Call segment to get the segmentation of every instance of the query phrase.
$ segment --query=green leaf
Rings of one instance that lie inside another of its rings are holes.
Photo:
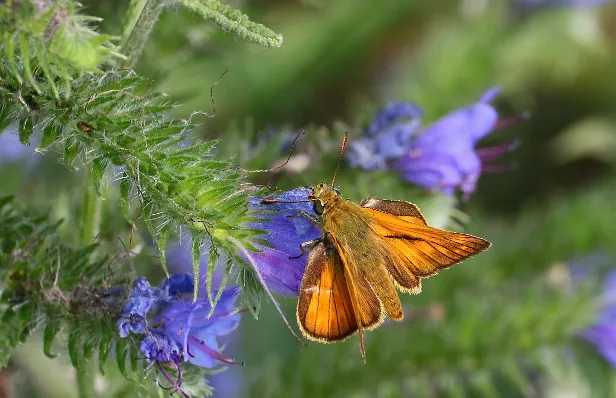
[[[230,271],[234,261],[232,256],[228,256],[226,261],[225,268],[221,282],[215,298],[211,302],[211,308],[208,316],[212,316],[215,310],[215,308],[220,298],[226,287]],[[208,284],[208,288],[211,295],[211,280]]]
[[[192,251],[191,249],[192,256],[192,260],[194,276],[194,295],[193,300],[196,301],[197,299],[200,282],[200,267],[201,249],[203,241],[203,236],[197,233],[193,234],[192,241]]]
[[[65,144],[64,157],[64,161],[68,166],[72,166],[73,162],[79,153],[79,148],[77,139],[73,137],[68,137]]]
[[[59,99],[60,98],[58,89],[54,81],[54,76],[50,70],[50,66],[48,63],[46,55],[46,50],[43,45],[42,41],[38,40],[35,43],[35,51],[39,58],[39,64],[47,81],[51,88],[55,98]],[[52,11],[50,8],[49,13],[51,17]]]
[[[52,353],[51,350],[55,337],[59,329],[57,322],[49,322],[46,326],[44,332],[44,338],[43,342],[44,350],[44,354],[49,358],[53,358],[57,357],[57,354]]]
[[[10,68],[14,76],[17,80],[20,85],[23,84],[23,80],[19,72],[17,65],[15,53],[15,44],[16,40],[19,35],[18,32],[14,32],[6,31],[3,36],[4,42],[4,46],[6,50],[7,55],[7,59]]]
[[[126,172],[125,171],[122,175],[120,183],[120,203],[122,210],[124,216],[127,221],[135,228],[134,220],[130,217],[130,186],[131,182]]]
[[[130,358],[132,377],[135,381],[139,379],[139,351],[137,347],[133,345],[133,346],[130,347]]]
[[[144,221],[147,227],[159,250],[161,265],[167,277],[169,276],[169,274],[166,263],[166,246],[169,234],[171,227],[170,223],[165,224],[160,227],[160,231],[157,231],[152,222],[152,213],[153,209],[149,209],[151,210],[145,212]]]
[[[33,132],[33,126],[31,118],[28,117],[24,119],[19,123],[19,134],[20,142],[26,146],[30,146],[31,145],[30,138],[32,136]]]
[[[214,244],[212,244],[209,249],[208,264],[207,274],[206,279],[206,283],[207,295],[210,303],[211,309],[211,313],[214,309],[215,305],[215,301],[213,295],[212,289],[213,279],[213,275],[215,270],[219,255],[216,249]]]
[[[130,376],[127,371],[126,366],[126,359],[130,348],[124,340],[117,340],[115,348],[116,348],[116,359],[119,371],[126,379],[130,380]]]
[[[95,346],[93,338],[93,336],[83,336],[88,339],[87,340],[83,345],[83,354],[85,361],[89,360],[92,356],[94,352],[94,348]]]
[[[78,332],[74,329],[69,333],[68,340],[68,348],[70,360],[73,367],[78,368],[83,364],[84,360],[81,350],[80,336]]]
[[[169,223],[161,227],[160,234],[157,241],[157,246],[159,247],[160,259],[161,265],[166,276],[169,277],[169,272],[167,267],[166,258],[166,250],[167,242],[171,226]]]
[[[41,139],[41,143],[36,149],[41,151],[46,149],[55,142],[58,138],[59,132],[57,128],[53,124],[48,126],[43,130],[43,134]]]
[[[104,366],[111,350],[111,348],[113,344],[113,340],[107,339],[108,338],[103,338],[99,343],[99,359],[98,361],[99,365],[99,369],[102,375],[104,376],[105,375]]]
[[[96,193],[100,196],[101,194],[100,189],[101,181],[103,177],[109,162],[105,157],[97,157],[92,162],[92,167],[90,175],[90,178],[93,184]]]
[[[39,95],[42,91],[35,80],[31,67],[31,62],[29,46],[29,41],[27,36],[23,34],[19,36],[19,43],[25,75],[26,78]]]

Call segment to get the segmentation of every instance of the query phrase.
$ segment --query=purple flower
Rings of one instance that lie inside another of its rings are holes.
[[[164,280],[159,289],[162,291],[163,296],[167,301],[179,295],[188,294],[192,293],[194,289],[193,279],[190,275],[186,274],[175,274]]]
[[[316,218],[312,203],[308,201],[310,189],[306,188],[298,188],[284,193],[265,198],[261,197],[252,197],[249,202],[249,206],[262,221],[251,223],[250,227],[262,230],[269,234],[263,235],[264,243],[256,245],[262,252],[251,254],[265,282],[270,289],[286,295],[297,295],[306,265],[308,255],[300,253],[300,245],[304,242],[319,238],[322,233],[306,215]],[[279,202],[263,203],[264,199]]]
[[[152,321],[156,323],[162,322],[162,330],[174,337],[184,355],[184,360],[199,366],[207,368],[214,368],[218,361],[229,364],[238,364],[219,353],[219,348],[217,337],[227,335],[234,331],[238,327],[240,320],[240,313],[235,311],[235,302],[240,290],[236,287],[225,290],[222,294],[211,316],[209,315],[211,308],[208,300],[188,301],[178,301],[169,306]]]
[[[374,137],[380,135],[383,130],[392,125],[399,119],[408,119],[412,120],[420,118],[423,116],[423,112],[420,107],[414,104],[396,101],[390,101],[384,108],[375,115],[370,125],[364,134],[369,137]]]
[[[186,361],[201,367],[212,368],[219,362],[230,364],[237,364],[220,353],[217,337],[230,334],[238,327],[240,319],[239,311],[235,310],[235,301],[241,289],[235,287],[223,291],[213,313],[208,297],[192,301],[194,288],[192,276],[186,274],[178,274],[167,279],[158,287],[151,287],[145,278],[139,279],[121,310],[121,316],[117,324],[121,338],[131,333],[143,335],[140,345],[140,350],[148,360],[157,365],[162,376],[171,384],[170,388],[187,397],[181,388],[182,376],[181,362]],[[178,373],[178,380],[173,380],[166,372],[163,364],[170,365],[176,368]]]
[[[164,294],[162,289],[151,287],[148,281],[143,277],[138,279],[128,299],[121,308],[121,316],[117,321],[120,337],[127,337],[130,332],[137,334],[141,334],[145,332],[147,324],[145,319],[151,308],[160,301],[164,301]]]
[[[600,311],[594,324],[580,333],[580,337],[595,345],[598,351],[612,366],[616,368],[616,271],[612,271],[608,276],[605,285],[604,292],[602,298],[602,310]]]
[[[164,362],[179,363],[182,353],[181,347],[175,339],[167,331],[150,328],[146,334],[145,338],[141,341],[140,349],[147,360],[155,362]]]
[[[475,189],[479,177],[482,171],[501,171],[508,168],[486,164],[515,149],[516,144],[511,144],[487,148],[475,149],[479,141],[499,126],[499,116],[495,109],[489,104],[499,92],[499,88],[492,88],[486,92],[476,104],[449,114],[425,129],[420,135],[416,134],[420,126],[421,111],[414,105],[401,103],[390,103],[381,111],[376,114],[372,123],[365,133],[366,137],[349,144],[350,150],[347,157],[351,166],[372,170],[376,168],[388,168],[400,172],[405,180],[428,189],[436,189],[452,195],[458,187],[468,197]],[[400,121],[400,117],[410,120]]]
[[[351,167],[360,167],[366,170],[382,169],[386,168],[388,160],[397,158],[405,154],[410,150],[411,142],[411,136],[418,130],[421,125],[420,119],[422,115],[422,110],[414,104],[391,101],[380,111],[375,116],[371,124],[365,132],[366,138],[350,141],[346,156]]]
[[[400,171],[404,179],[417,185],[430,189],[437,189],[451,195],[458,187],[467,197],[474,191],[482,169],[482,160],[475,150],[477,143],[494,129],[498,120],[498,113],[489,103],[498,93],[498,89],[493,88],[484,94],[480,101],[469,107],[453,112],[431,125],[418,137],[412,141],[410,149],[406,154],[398,159],[392,167]],[[489,155],[496,157],[509,149],[497,146]]]

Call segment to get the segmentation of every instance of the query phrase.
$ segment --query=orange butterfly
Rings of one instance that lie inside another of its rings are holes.
[[[404,315],[396,289],[406,293],[419,293],[421,289],[421,279],[434,275],[441,269],[446,268],[489,248],[491,243],[485,239],[465,234],[450,232],[430,227],[417,206],[409,202],[368,198],[359,205],[342,197],[333,186],[336,174],[331,186],[321,183],[312,187],[309,199],[313,203],[318,219],[314,221],[321,227],[322,238],[302,244],[302,253],[309,249],[307,266],[301,284],[297,309],[297,321],[304,335],[309,339],[325,343],[341,342],[358,331],[361,356],[365,362],[363,331],[377,328],[384,320],[385,316],[397,321],[403,320]],[[347,138],[346,134],[342,146],[343,151]]]

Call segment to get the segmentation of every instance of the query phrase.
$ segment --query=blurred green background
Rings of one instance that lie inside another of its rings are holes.
[[[243,167],[268,167],[280,159],[264,151],[251,155],[250,146],[265,129],[309,132],[298,147],[308,154],[315,137],[327,136],[327,156],[314,155],[302,173],[278,175],[276,184],[283,189],[331,179],[343,130],[358,137],[376,110],[391,99],[413,102],[424,108],[426,124],[455,109],[474,103],[487,88],[498,84],[504,90],[494,104],[505,117],[529,113],[531,117],[489,137],[485,145],[521,141],[521,146],[504,161],[517,163],[514,171],[482,175],[476,194],[462,206],[463,216],[446,205],[425,211],[429,222],[444,214],[455,216],[459,223],[440,223],[486,237],[494,243],[490,251],[425,281],[422,295],[402,297],[407,319],[401,324],[389,322],[366,336],[368,365],[362,365],[356,337],[335,346],[310,343],[303,350],[265,299],[258,321],[246,315],[229,348],[247,366],[233,368],[214,377],[218,397],[406,397],[411,396],[616,397],[616,376],[591,348],[575,341],[574,333],[592,321],[593,312],[575,300],[578,293],[566,261],[598,252],[607,254],[606,268],[616,265],[615,181],[616,138],[616,5],[567,7],[552,3],[532,8],[514,0],[369,1],[365,0],[227,1],[285,37],[281,49],[265,49],[236,40],[181,8],[166,9],[156,26],[136,70],[152,80],[152,88],[166,92],[178,105],[177,116],[188,117],[194,110],[212,111],[210,88],[227,67],[230,71],[214,88],[215,118],[200,117],[200,136],[221,138],[221,154],[234,156]],[[63,217],[82,183],[80,176],[55,163],[54,153],[32,155],[38,162],[24,160],[0,164],[0,193],[12,193],[34,205],[50,207],[56,216]],[[421,192],[393,175],[361,172],[342,166],[338,182],[344,195],[357,199],[368,195],[422,202]],[[16,378],[20,397],[64,397],[76,394],[65,382],[29,386],[28,379],[41,379],[50,369],[40,366],[42,351],[25,346],[29,353],[17,362],[27,371]],[[101,30],[118,35],[126,1],[83,1],[85,12],[104,18]],[[117,201],[110,192],[106,220],[109,232],[122,223],[121,215],[112,213]],[[296,297],[278,297],[290,322],[294,325]],[[114,377],[101,381],[100,396],[108,396]],[[594,269],[593,261],[582,261],[582,267]],[[255,176],[255,181],[268,182],[267,176]],[[69,379],[61,368],[52,370]]]

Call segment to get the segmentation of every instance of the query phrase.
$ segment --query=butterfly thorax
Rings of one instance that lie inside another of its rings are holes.
[[[312,191],[310,197],[314,204],[314,210],[316,214],[320,219],[323,232],[330,233],[342,226],[350,227],[354,230],[363,227],[367,224],[367,220],[360,206],[350,200],[343,198],[336,189],[324,183],[319,184],[311,187]]]

